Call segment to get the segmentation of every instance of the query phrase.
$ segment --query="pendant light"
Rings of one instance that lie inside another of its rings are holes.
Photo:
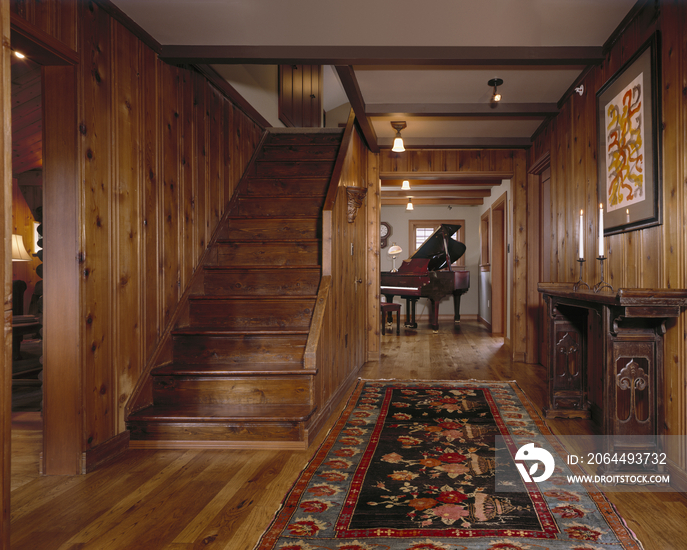
[[[400,131],[407,126],[405,121],[392,121],[391,126],[396,130],[396,134],[393,145],[392,150],[394,152],[404,152],[405,149],[402,137]]]
[[[409,197],[408,202],[406,209],[407,211],[411,211],[414,210],[411,197],[410,199]]]
[[[408,180],[404,180],[402,183],[402,185],[401,189],[404,190],[410,190],[410,185]]]

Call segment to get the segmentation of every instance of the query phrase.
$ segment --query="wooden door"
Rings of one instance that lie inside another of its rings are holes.
[[[322,94],[323,75],[321,65],[280,65],[279,70],[279,119],[288,127],[316,128],[321,126]]]

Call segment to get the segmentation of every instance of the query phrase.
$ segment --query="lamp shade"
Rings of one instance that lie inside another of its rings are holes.
[[[410,185],[408,180],[404,180],[402,183],[402,185],[401,189],[404,190],[411,190]]]
[[[413,203],[412,204],[412,199],[409,198],[406,208],[407,211],[411,211],[414,210]]]
[[[16,234],[12,234],[12,261],[31,261],[31,258],[28,253],[24,245],[23,236]]]
[[[399,132],[395,138],[393,144],[392,151],[395,152],[404,152],[405,150],[403,140]]]
[[[388,252],[389,255],[397,255],[401,253],[402,252],[402,248],[394,243],[389,249]]]

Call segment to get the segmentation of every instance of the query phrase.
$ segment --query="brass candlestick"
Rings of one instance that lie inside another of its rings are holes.
[[[590,289],[589,285],[585,282],[582,280],[582,276],[583,264],[586,260],[583,258],[578,258],[577,262],[578,261],[580,265],[579,270],[579,279],[574,285],[572,290],[576,291],[583,286],[587,287],[587,289]]]
[[[597,293],[606,288],[610,290],[610,291],[614,291],[613,287],[607,283],[604,282],[604,262],[607,258],[603,256],[596,258],[600,261],[601,269],[601,278],[599,282],[593,288],[593,292]]]

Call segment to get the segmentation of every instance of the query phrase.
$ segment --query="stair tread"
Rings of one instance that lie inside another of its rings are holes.
[[[301,362],[279,363],[255,363],[194,364],[170,363],[153,368],[151,372],[153,376],[211,376],[266,375],[313,375],[317,371],[304,369]]]
[[[317,294],[291,295],[274,294],[262,295],[242,295],[238,296],[230,295],[213,295],[200,294],[188,296],[190,300],[199,301],[229,301],[233,302],[246,301],[259,301],[263,302],[272,300],[275,301],[285,302],[296,301],[313,301],[317,298]]]
[[[232,271],[241,272],[249,270],[254,270],[265,271],[269,269],[278,270],[302,270],[317,271],[321,270],[321,265],[317,264],[301,265],[268,265],[249,265],[235,266],[213,265],[204,265],[202,269],[210,271]]]
[[[131,413],[128,418],[129,422],[137,421],[148,422],[212,422],[235,421],[269,422],[273,421],[290,422],[294,421],[301,422],[308,419],[315,411],[317,407],[309,404],[257,404],[253,405],[215,404],[198,403],[185,405],[173,404],[166,404],[152,405],[141,410]]]
[[[196,334],[225,336],[244,335],[295,335],[297,336],[309,334],[309,329],[285,329],[277,327],[264,327],[254,328],[232,329],[225,329],[214,326],[206,327],[190,326],[188,327],[180,327],[172,330],[172,334],[177,335],[192,335]]]

